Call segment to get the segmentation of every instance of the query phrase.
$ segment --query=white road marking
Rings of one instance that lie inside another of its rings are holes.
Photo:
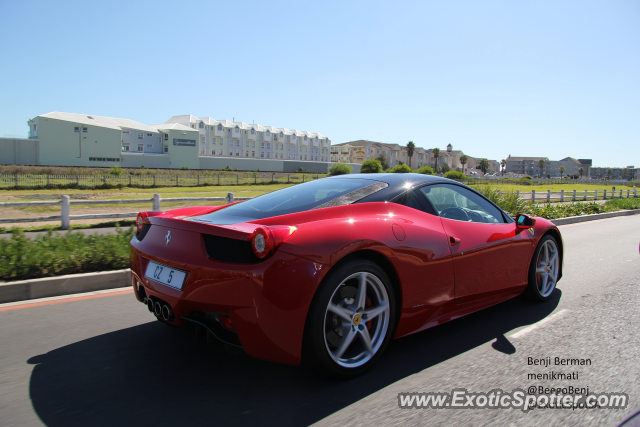
[[[521,330],[509,336],[509,338],[517,338],[521,337],[543,325],[549,323],[558,319],[568,312],[570,310],[563,309],[558,312],[544,319]]]

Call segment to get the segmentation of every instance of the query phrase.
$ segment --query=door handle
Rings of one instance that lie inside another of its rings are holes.
[[[450,243],[453,247],[454,246],[460,243],[461,241],[460,239],[452,236],[450,236]]]

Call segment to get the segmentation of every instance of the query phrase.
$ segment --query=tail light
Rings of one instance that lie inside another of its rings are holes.
[[[263,226],[256,229],[249,238],[252,250],[255,256],[260,259],[264,259],[274,252],[277,247],[296,231],[296,226]]]
[[[139,234],[142,230],[145,224],[148,224],[149,222],[148,218],[153,216],[157,216],[163,214],[163,212],[156,212],[150,211],[152,212],[139,212],[136,219],[136,225],[137,231]]]
[[[145,219],[149,216],[147,212],[139,212],[136,219],[136,224],[137,232],[139,233],[141,232],[144,225]]]

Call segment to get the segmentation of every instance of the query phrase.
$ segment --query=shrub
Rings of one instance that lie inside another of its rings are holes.
[[[145,165],[141,165],[140,168],[144,169],[145,167]]]
[[[134,232],[133,226],[126,230],[119,229],[116,234],[108,235],[85,235],[81,233],[71,233],[64,235],[53,235],[51,231],[32,240],[26,237],[20,229],[13,229],[11,237],[0,246],[0,279],[9,281],[60,275],[127,268],[129,264],[129,242]]]
[[[296,171],[299,172],[303,172],[303,168],[301,167]]]
[[[189,170],[189,167],[185,166],[182,166],[181,169],[184,170]]]
[[[329,175],[333,176],[337,175],[346,174],[350,174],[352,171],[352,167],[344,163],[335,163],[330,167],[329,171]]]
[[[414,172],[417,173],[430,175],[434,175],[434,169],[429,166],[424,166],[420,168],[415,170]]]
[[[114,175],[118,175],[118,176],[123,174],[123,170],[121,167],[117,166],[113,166],[110,171],[109,174]]]
[[[400,164],[395,167],[389,170],[388,172],[393,173],[410,173],[413,171],[407,165],[403,164]]]
[[[482,185],[475,189],[493,202],[510,215],[514,216],[520,213],[531,213],[531,209],[533,205],[531,201],[526,201],[519,198],[517,191],[508,191],[502,192],[497,188],[486,185]]]
[[[444,174],[444,177],[450,179],[463,179],[467,178],[462,172],[454,171],[449,171]]]
[[[369,159],[365,161],[364,161],[361,167],[360,173],[378,173],[382,172],[382,167],[381,162],[375,159]]]

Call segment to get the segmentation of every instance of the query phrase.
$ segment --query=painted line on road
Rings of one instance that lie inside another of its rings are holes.
[[[509,338],[518,338],[523,336],[543,325],[554,321],[558,319],[568,312],[570,310],[564,309],[544,319],[521,330],[509,336]]]
[[[41,306],[63,303],[96,298],[120,295],[131,293],[133,293],[133,289],[129,286],[127,287],[103,290],[85,293],[60,296],[38,299],[0,304],[0,312],[4,311]]]

